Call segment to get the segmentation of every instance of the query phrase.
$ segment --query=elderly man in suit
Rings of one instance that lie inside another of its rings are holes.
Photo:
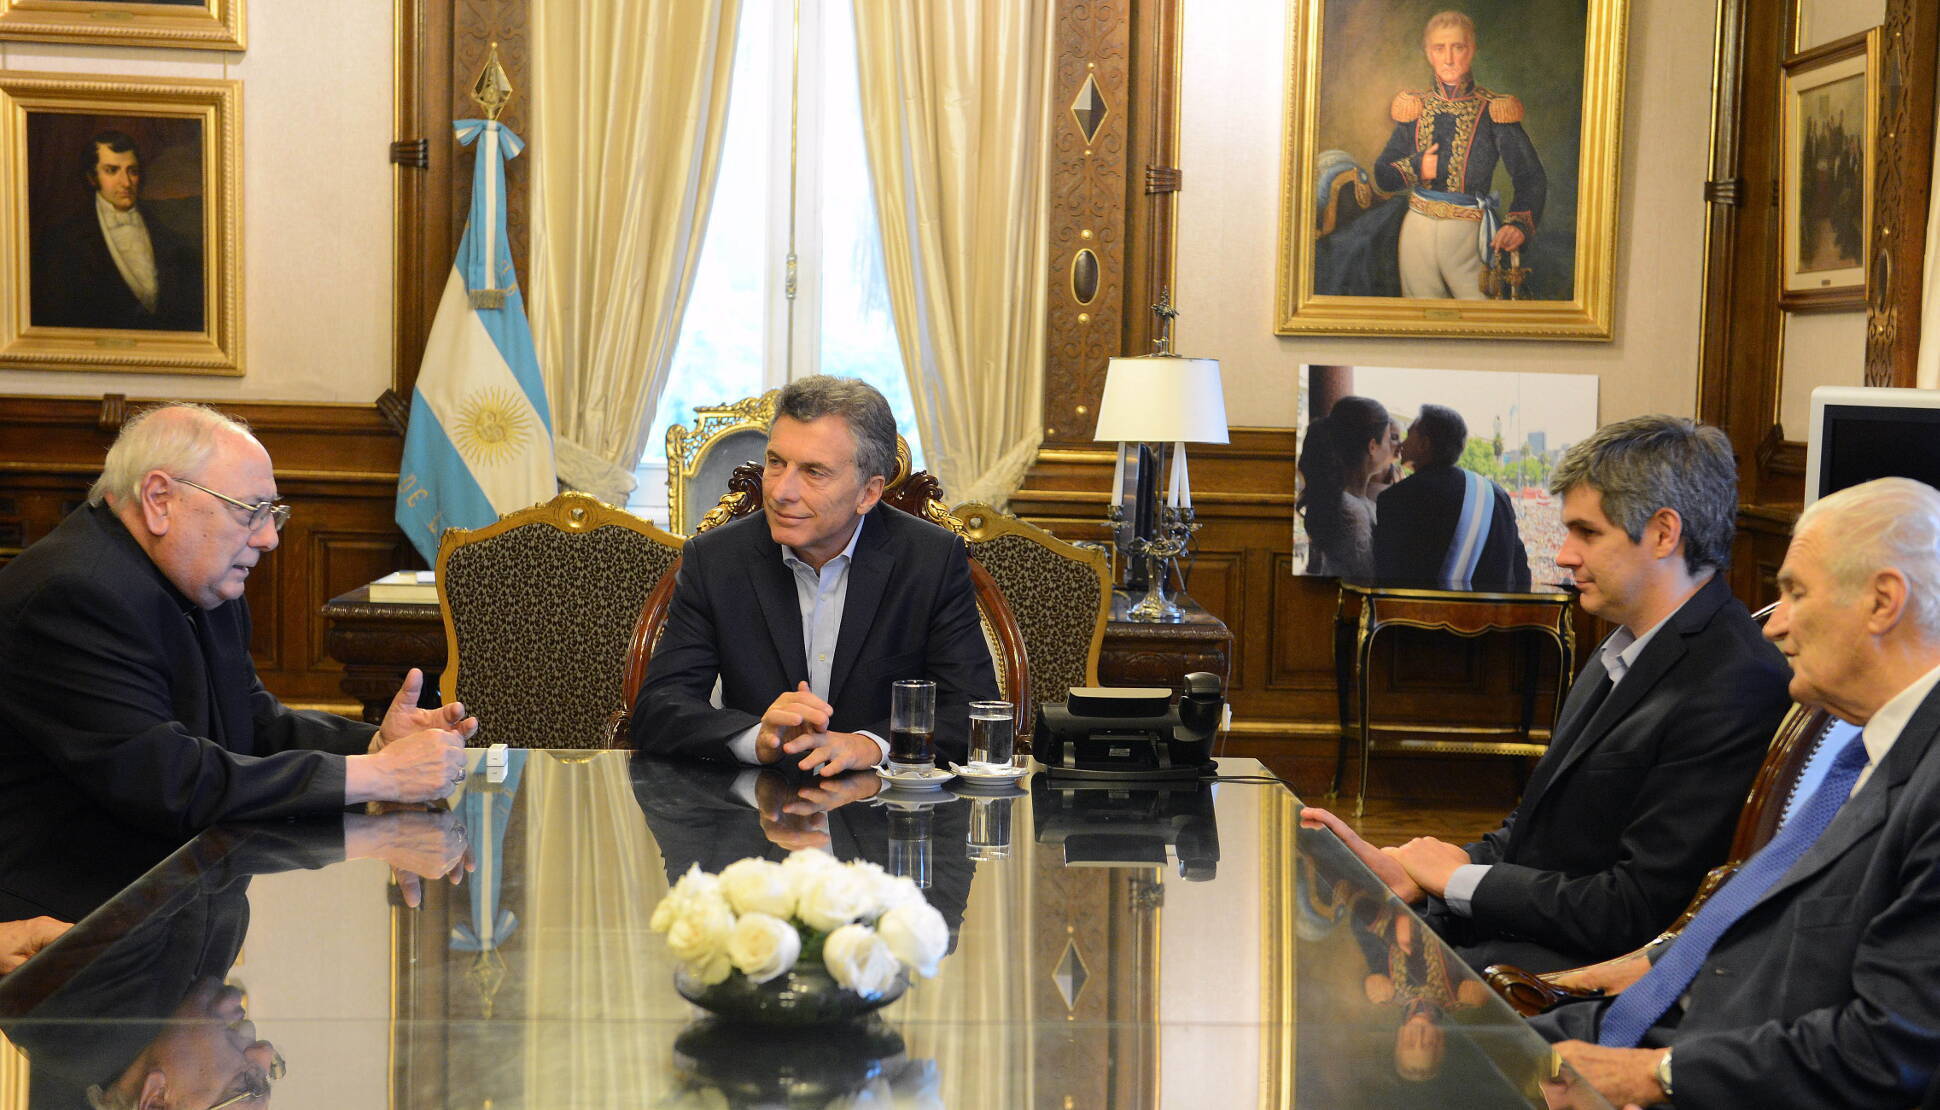
[[[905,678],[936,682],[935,742],[939,759],[966,758],[969,700],[996,696],[994,672],[976,612],[965,545],[953,534],[879,502],[895,463],[896,424],[883,395],[861,381],[815,375],[782,389],[765,454],[762,510],[697,536],[686,545],[664,630],[654,651],[631,722],[637,750],[757,764],[787,762],[827,775],[874,765],[887,756],[891,683]],[[718,679],[721,699],[717,706],[709,696]]]
[[[245,583],[260,559],[276,547],[290,508],[279,501],[269,454],[244,426],[204,406],[175,404],[145,411],[123,427],[85,504],[0,571],[0,918],[45,914],[75,920],[195,832],[221,822],[328,813],[366,801],[422,802],[446,796],[464,775],[463,739],[476,727],[459,706],[419,710],[420,672],[412,671],[379,728],[324,713],[288,709],[263,687],[252,665]]]
[[[1389,849],[1373,849],[1331,813],[1306,809],[1305,823],[1332,828],[1477,969],[1501,961],[1541,972],[1608,959],[1641,945],[1673,922],[1708,870],[1723,861],[1744,798],[1787,704],[1784,662],[1728,590],[1723,577],[1736,513],[1736,475],[1729,445],[1720,431],[1672,416],[1646,416],[1607,425],[1571,449],[1552,476],[1551,490],[1562,495],[1567,538],[1556,559],[1574,578],[1583,608],[1618,627],[1584,669],[1565,701],[1548,750],[1534,769],[1520,804],[1499,827],[1465,847],[1426,837]]]
[[[1940,737],[1940,492],[1910,479],[1888,477],[1835,493],[1803,512],[1779,574],[1780,604],[1765,630],[1791,661],[1791,695],[1863,728],[1837,750],[1817,788],[1794,804],[1779,832],[1709,899],[1673,942],[1601,970],[1594,985],[1618,994],[1611,1000],[1566,1005],[1533,1021],[1583,1077],[1613,1102],[1683,1106],[1902,1108],[1918,1104],[1940,1065]]]

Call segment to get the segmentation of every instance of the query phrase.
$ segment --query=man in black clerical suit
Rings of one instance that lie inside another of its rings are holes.
[[[1929,1098],[1940,1061],[1940,692],[1940,493],[1908,478],[1886,478],[1834,493],[1802,513],[1778,577],[1780,604],[1764,630],[1791,661],[1791,696],[1864,728],[1857,736],[1842,740],[1821,781],[1793,803],[1778,833],[1713,894],[1676,940],[1598,971],[1586,984],[1618,995],[1615,1001],[1568,1004],[1531,1021],[1612,1104],[1811,1110],[1826,1107],[1903,1109]]]
[[[936,682],[935,737],[939,762],[966,758],[969,700],[996,696],[994,672],[977,617],[964,543],[952,533],[880,503],[884,484],[895,466],[895,421],[882,394],[860,381],[818,375],[791,383],[780,392],[765,456],[762,510],[696,536],[685,545],[668,616],[631,718],[637,751],[766,764],[785,760],[826,775],[877,764],[887,753],[891,683],[907,678]],[[722,698],[718,707],[709,698],[717,678]]]
[[[1787,703],[1785,665],[1723,580],[1737,505],[1735,464],[1723,433],[1681,418],[1650,415],[1607,425],[1571,449],[1552,476],[1551,489],[1562,496],[1566,539],[1556,558],[1574,577],[1585,610],[1618,626],[1586,666],[1565,700],[1551,743],[1533,772],[1521,803],[1498,828],[1465,847],[1423,837],[1393,849],[1374,849],[1331,813],[1308,809],[1305,822],[1332,828],[1477,969],[1499,961],[1542,972],[1614,957],[1643,944],[1674,921],[1709,868],[1723,862],[1740,809]]]
[[[463,740],[476,726],[457,704],[433,711],[416,708],[422,674],[412,670],[379,728],[323,713],[289,710],[264,688],[253,669],[244,585],[259,559],[275,548],[289,509],[278,501],[270,457],[245,427],[204,406],[168,405],[142,413],[126,424],[84,506],[0,570],[0,919],[46,915],[77,919],[68,906],[78,891],[98,891],[97,871],[146,866],[197,831],[221,822],[327,812],[366,801],[425,801],[446,796],[464,774]]]
[[[1372,539],[1377,578],[1386,583],[1414,583],[1448,589],[1525,591],[1531,586],[1528,562],[1509,495],[1495,482],[1457,466],[1469,435],[1461,414],[1443,405],[1425,404],[1401,446],[1402,462],[1414,472],[1382,493],[1377,502],[1377,520]]]
[[[201,244],[176,235],[154,208],[140,201],[142,163],[133,138],[112,129],[92,137],[82,163],[91,192],[85,210],[53,228],[34,245],[30,319],[31,325],[120,329],[201,331],[204,320],[204,288]]]

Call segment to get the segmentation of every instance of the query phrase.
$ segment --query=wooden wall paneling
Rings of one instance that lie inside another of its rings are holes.
[[[1092,4],[1060,2],[1055,32],[1049,235],[1050,239],[1047,357],[1042,418],[1046,445],[1090,446],[1107,358],[1120,352],[1125,311],[1127,191],[1132,178],[1130,138],[1133,115],[1144,110],[1133,102],[1132,64],[1134,4]],[[1089,302],[1080,300],[1072,277],[1076,256],[1087,249],[1098,259],[1097,290]],[[1104,112],[1087,139],[1086,107]]]
[[[1922,304],[1925,242],[1931,184],[1935,115],[1936,52],[1940,52],[1940,10],[1929,0],[1888,0],[1881,47],[1880,111],[1874,184],[1873,252],[1867,312],[1866,381],[1867,385],[1911,387],[1915,384]]]
[[[395,207],[393,390],[408,400],[457,243],[452,226],[452,179],[456,148],[451,129],[451,52],[452,0],[397,0],[397,41],[395,45],[393,174]]]

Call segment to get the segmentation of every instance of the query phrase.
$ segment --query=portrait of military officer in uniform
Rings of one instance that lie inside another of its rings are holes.
[[[196,120],[96,117],[60,113],[29,113],[30,324],[37,327],[201,332],[205,318],[202,228],[201,127]]]
[[[1510,299],[1502,276],[1517,269],[1515,300],[1568,300],[1574,296],[1578,159],[1582,129],[1587,3],[1582,0],[1537,4],[1474,0],[1461,10],[1443,7],[1447,0],[1331,0],[1324,8],[1312,182],[1317,211],[1312,289],[1316,294],[1439,300]]]

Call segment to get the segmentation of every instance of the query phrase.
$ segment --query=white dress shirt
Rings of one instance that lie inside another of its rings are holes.
[[[111,256],[129,289],[137,297],[148,312],[155,312],[158,304],[159,282],[150,234],[138,209],[132,207],[125,211],[118,209],[97,192],[95,199],[97,216]]]

